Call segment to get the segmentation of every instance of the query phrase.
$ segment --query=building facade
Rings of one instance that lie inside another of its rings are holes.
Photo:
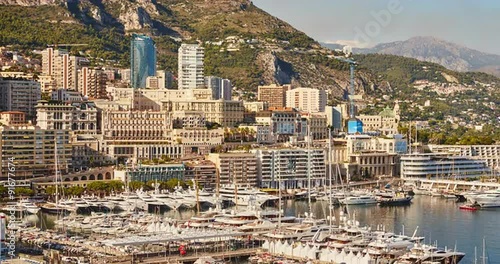
[[[286,91],[286,106],[298,109],[298,110],[310,113],[324,112],[327,101],[327,95],[325,90],[316,89],[310,88],[297,88],[290,90]]]
[[[118,179],[128,183],[128,182],[137,181],[145,183],[149,181],[156,181],[160,182],[165,181],[172,179],[184,180],[185,167],[184,164],[161,164],[159,165],[142,165],[132,168],[125,170],[119,170],[115,171],[114,175],[115,179]]]
[[[204,79],[204,49],[197,44],[182,44],[178,51],[178,88],[182,90],[183,89],[191,89],[202,88],[205,86]]]
[[[347,172],[351,180],[359,180],[381,176],[385,176],[394,177],[398,175],[399,169],[398,155],[394,153],[389,153],[382,151],[361,151],[363,152],[354,153],[349,156],[349,162]]]
[[[83,101],[83,99],[82,95],[79,91],[64,89],[58,89],[51,92],[51,99],[55,101],[72,102],[79,102]]]
[[[130,50],[131,58],[131,77],[130,75],[132,88],[146,88],[146,80],[148,76],[155,76],[156,72],[156,47],[154,42],[152,38],[144,35],[133,34],[131,42],[131,52]]]
[[[400,122],[399,107],[397,103],[394,109],[386,108],[377,115],[358,115],[357,117],[363,124],[363,130],[366,132],[372,132],[379,133],[383,135],[392,135],[398,133],[399,120]]]
[[[431,144],[427,147],[434,153],[445,153],[456,156],[470,157],[471,158],[486,161],[488,167],[494,171],[497,175],[500,174],[500,145],[496,144],[497,145],[435,145]]]
[[[258,101],[264,102],[268,102],[268,107],[270,107],[281,108],[286,106],[286,92],[292,89],[291,85],[287,85],[279,86],[275,84],[271,84],[273,85],[263,86],[258,86]]]
[[[169,101],[163,102],[163,110],[170,112],[185,111],[199,111],[204,112],[206,121],[208,122],[217,123],[225,127],[233,127],[242,122],[244,117],[244,109],[242,101],[209,100],[192,100],[188,101]]]
[[[214,163],[219,174],[219,184],[223,185],[232,184],[239,186],[257,186],[258,182],[257,171],[257,159],[253,153],[210,153],[206,159]]]
[[[96,135],[100,130],[100,125],[98,122],[98,110],[95,104],[87,101],[67,103],[61,102],[50,102],[41,100],[36,107],[37,111],[37,125],[44,129],[58,129],[69,130],[76,134],[81,134]]]
[[[216,180],[217,174],[215,164],[210,161],[205,160],[201,161],[194,161],[185,163],[185,172],[184,179],[187,181],[195,181],[201,186],[205,188],[216,188]]]
[[[80,57],[75,56],[71,56],[68,51],[50,48],[46,48],[42,53],[42,76],[50,76],[49,79],[50,84],[45,84],[55,89],[60,89],[58,88],[78,90],[78,71],[82,65],[88,64],[88,60]]]
[[[106,84],[108,76],[104,70],[91,68],[87,67],[82,67],[78,72],[78,91],[85,97],[94,99],[99,98],[106,98]]]
[[[14,126],[0,126],[0,132],[1,136],[0,141],[0,150],[2,161],[12,160],[15,167],[15,180],[25,179],[55,175],[55,154],[57,145],[57,151],[58,169],[61,174],[67,173],[72,161],[71,159],[72,151],[70,143],[70,134],[69,130],[46,130],[36,126],[28,125],[18,125]],[[0,169],[0,180],[6,180],[9,176],[8,162],[2,162]]]
[[[280,181],[282,189],[294,189],[307,188],[310,180],[311,187],[318,187],[324,185],[326,177],[326,152],[322,149],[258,149],[253,151],[257,157],[258,165],[258,173],[261,188],[278,188]]]
[[[338,133],[344,130],[343,108],[340,106],[327,106],[326,105],[325,110],[327,121],[327,125],[331,127],[335,133]]]
[[[18,125],[25,124],[26,122],[26,117],[25,119],[26,114],[24,112],[14,111],[8,111],[6,112],[0,112],[0,125]]]
[[[228,100],[232,100],[232,85],[230,80],[221,78],[216,76],[208,76],[206,77],[205,78],[205,86],[212,91],[212,99],[217,100],[221,99]]]
[[[26,113],[26,119],[30,120],[34,120],[36,116],[36,112],[35,108],[37,101],[41,99],[41,95],[40,84],[34,81],[28,80],[14,80],[4,79],[0,78],[0,111],[18,111]]]
[[[488,168],[485,161],[473,159],[468,157],[452,156],[448,154],[427,153],[425,154],[410,154],[401,156],[401,178],[407,180],[430,179],[462,179],[479,177],[481,176],[490,174],[490,168]]]

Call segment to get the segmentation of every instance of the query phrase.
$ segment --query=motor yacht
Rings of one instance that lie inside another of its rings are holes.
[[[346,205],[362,205],[373,204],[377,204],[377,198],[374,196],[368,195],[364,195],[362,196],[350,196],[340,200],[340,203]]]

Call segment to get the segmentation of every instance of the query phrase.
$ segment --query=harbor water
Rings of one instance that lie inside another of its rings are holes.
[[[438,197],[424,196],[415,196],[411,205],[403,206],[381,207],[377,205],[362,205],[342,207],[334,207],[334,216],[339,219],[340,212],[347,212],[349,217],[354,217],[362,225],[368,225],[374,229],[382,226],[388,231],[410,235],[418,228],[416,236],[424,236],[426,243],[437,243],[439,247],[452,249],[456,247],[457,251],[465,252],[466,256],[460,263],[482,263],[483,247],[483,237],[486,245],[486,263],[495,264],[500,264],[500,208],[494,209],[483,209],[476,211],[468,211],[460,210],[454,199],[446,199]],[[307,201],[300,201],[287,200],[284,205],[285,215],[303,216],[310,210]],[[327,201],[318,201],[311,204],[311,208],[316,218],[326,218],[329,214]],[[188,219],[196,213],[192,211],[168,211],[165,216],[178,219]],[[41,222],[48,228],[52,228],[55,216],[41,214]],[[478,251],[475,259],[475,247]]]

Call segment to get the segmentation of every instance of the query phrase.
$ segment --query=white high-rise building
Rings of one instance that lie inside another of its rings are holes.
[[[205,86],[204,79],[204,49],[197,44],[182,44],[178,51],[178,85],[179,89],[192,89],[201,88]]]
[[[301,111],[310,112],[308,113],[324,112],[327,101],[327,95],[325,90],[316,89],[310,88],[297,88],[287,91],[286,92],[286,106],[299,109]]]

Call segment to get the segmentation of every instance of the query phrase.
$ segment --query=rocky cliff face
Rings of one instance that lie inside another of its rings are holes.
[[[48,5],[52,5],[59,4],[66,1],[58,0],[0,0],[0,5],[10,5],[29,6],[33,6]]]

